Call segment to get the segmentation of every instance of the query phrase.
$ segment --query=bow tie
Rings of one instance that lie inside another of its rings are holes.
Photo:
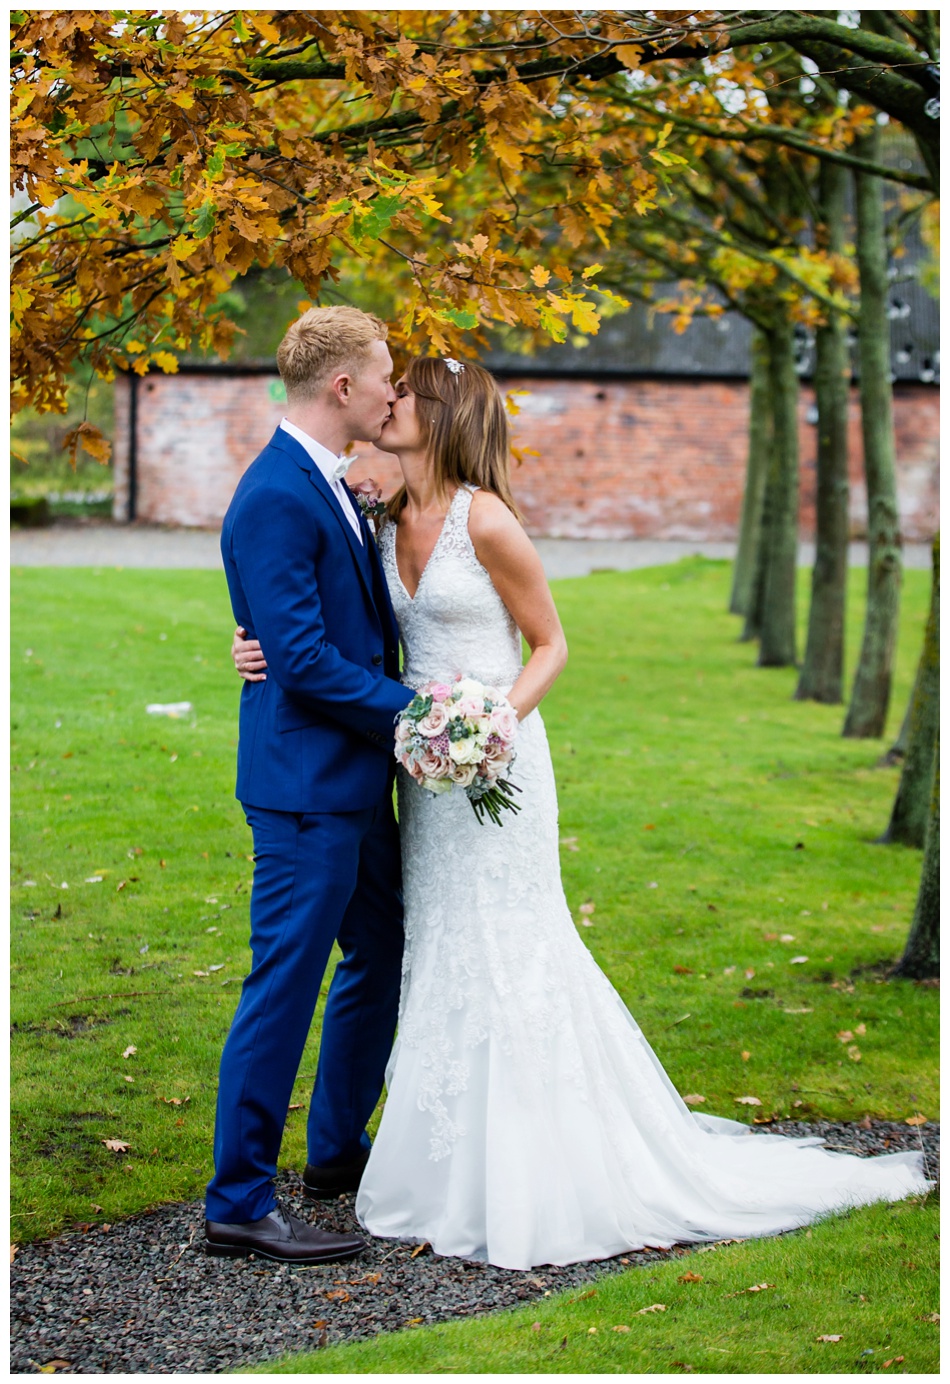
[[[345,477],[352,464],[357,458],[353,456],[340,455],[330,473],[330,478],[332,482],[340,481]]]

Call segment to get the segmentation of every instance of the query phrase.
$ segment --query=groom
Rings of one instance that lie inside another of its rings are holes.
[[[385,323],[353,307],[312,308],[289,328],[276,354],[288,401],[287,416],[240,481],[223,523],[221,546],[235,620],[266,647],[267,678],[243,684],[236,789],[254,838],[255,868],[251,904],[251,966],[221,1059],[214,1147],[215,1173],[206,1190],[206,1243],[209,1253],[227,1256],[254,1254],[291,1263],[315,1263],[351,1257],[365,1246],[360,1236],[332,1234],[281,1211],[272,1187],[284,1124],[333,941],[342,951],[327,997],[318,1067],[309,1110],[305,1191],[317,1199],[356,1188],[371,1145],[364,1129],[379,1097],[396,1024],[403,940],[399,845],[391,798],[395,718],[413,697],[398,679],[398,633],[375,545],[356,502],[342,482],[346,464],[336,454],[355,440],[376,441],[395,397]]]

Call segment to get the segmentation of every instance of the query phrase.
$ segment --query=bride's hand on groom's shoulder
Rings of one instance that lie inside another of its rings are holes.
[[[232,658],[237,672],[243,680],[253,682],[266,680],[266,660],[263,656],[259,641],[245,639],[246,628],[238,626],[235,631],[231,649]]]

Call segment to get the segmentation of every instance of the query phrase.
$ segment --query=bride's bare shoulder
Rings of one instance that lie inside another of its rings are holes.
[[[476,489],[473,494],[469,517],[469,530],[474,542],[477,538],[490,539],[494,536],[503,536],[510,533],[514,529],[521,530],[521,523],[499,496],[483,489]]]

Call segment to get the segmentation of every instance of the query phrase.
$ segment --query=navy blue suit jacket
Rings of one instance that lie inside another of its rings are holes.
[[[244,682],[241,695],[236,797],[252,806],[290,812],[344,812],[371,807],[385,795],[393,772],[394,720],[413,694],[399,683],[398,632],[376,546],[362,515],[362,546],[333,492],[304,448],[280,427],[242,477],[224,519],[220,542],[235,620],[262,644],[268,665],[266,682]]]

